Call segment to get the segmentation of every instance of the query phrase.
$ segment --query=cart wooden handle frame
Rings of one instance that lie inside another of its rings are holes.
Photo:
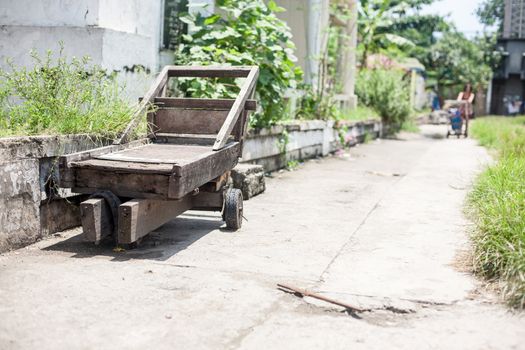
[[[242,222],[242,196],[239,190],[225,188],[230,170],[235,166],[242,154],[244,140],[247,130],[249,113],[257,108],[253,98],[259,70],[256,66],[219,67],[215,66],[165,66],[150,89],[141,100],[129,124],[112,145],[62,156],[59,160],[59,182],[61,187],[70,188],[75,192],[89,194],[93,197],[81,203],[81,216],[85,239],[97,243],[111,234],[119,244],[130,244],[136,242],[148,233],[189,209],[221,210],[228,228],[238,229]],[[236,99],[173,98],[166,96],[169,79],[173,77],[224,78],[245,78]],[[129,140],[146,112],[149,130],[146,138],[133,141]]]

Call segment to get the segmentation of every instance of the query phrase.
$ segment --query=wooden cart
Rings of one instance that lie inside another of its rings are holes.
[[[62,156],[59,161],[60,187],[71,188],[74,192],[89,194],[91,198],[81,203],[81,216],[85,239],[97,243],[107,236],[113,236],[117,244],[133,244],[153,230],[189,209],[221,210],[228,229],[239,229],[242,222],[242,195],[239,190],[226,188],[230,170],[235,166],[242,154],[243,142],[247,129],[249,112],[255,110],[256,104],[253,98],[258,72],[258,67],[167,66],[161,72],[152,87],[142,99],[133,118],[123,133],[112,145],[82,152]],[[236,99],[166,98],[168,80],[172,77],[231,78],[246,78]],[[147,138],[128,142],[141,117],[147,112],[150,130]]]

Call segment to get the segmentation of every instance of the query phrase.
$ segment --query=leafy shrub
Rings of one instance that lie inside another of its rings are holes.
[[[88,57],[67,59],[62,48],[54,61],[51,50],[43,57],[32,51],[33,68],[18,67],[8,60],[9,70],[0,70],[0,136],[21,134],[56,133],[79,133],[102,134],[106,136],[112,136],[126,125],[132,114],[132,108],[120,95],[122,89],[117,84],[113,76],[107,76],[105,71],[96,65],[90,65]]]
[[[256,89],[261,108],[251,119],[252,126],[261,127],[271,125],[285,116],[284,94],[287,89],[296,87],[296,81],[301,79],[302,71],[295,64],[296,59],[293,54],[295,47],[292,41],[289,27],[274,14],[283,10],[272,0],[267,4],[262,0],[241,1],[229,0],[217,0],[218,12],[207,18],[197,15],[187,15],[181,18],[188,26],[190,34],[183,36],[183,42],[179,47],[175,56],[175,65],[210,65],[217,64],[240,65],[259,65],[260,73]],[[198,97],[233,97],[240,89],[234,79],[179,79],[178,87],[189,96]]]
[[[411,111],[410,100],[410,92],[408,84],[403,78],[404,74],[400,71],[377,69],[362,69],[359,73],[356,83],[356,93],[360,101],[365,105],[371,107],[377,111],[384,123],[396,128],[400,128],[410,115]]]

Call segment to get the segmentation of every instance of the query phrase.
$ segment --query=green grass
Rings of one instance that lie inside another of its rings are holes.
[[[80,133],[110,137],[114,136],[125,127],[133,114],[133,106],[122,97],[123,88],[119,86],[114,77],[98,66],[90,64],[89,58],[66,58],[61,51],[55,57],[51,51],[42,57],[32,52],[33,68],[18,67],[9,61],[10,66],[7,70],[0,69],[0,137],[24,135],[49,134],[71,134]]]
[[[473,122],[471,128],[471,134],[479,140],[480,144],[496,151],[498,155],[497,163],[489,167],[478,177],[473,189],[469,195],[468,206],[476,226],[473,236],[475,265],[477,272],[491,280],[499,280],[503,286],[503,294],[507,301],[514,307],[525,308],[525,118],[479,118]]]
[[[402,123],[401,127],[401,131],[416,133],[420,131],[418,124],[416,122],[416,116],[412,116]]]

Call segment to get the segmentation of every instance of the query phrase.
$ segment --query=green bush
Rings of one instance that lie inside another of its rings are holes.
[[[497,163],[491,166],[479,176],[469,196],[468,205],[476,225],[476,229],[472,236],[475,252],[475,265],[478,272],[489,279],[498,279],[502,281],[504,286],[503,292],[510,304],[521,308],[525,308],[525,181],[525,118],[483,118],[473,122],[471,128],[471,134],[480,140],[480,144],[493,148],[498,151],[500,156]]]
[[[257,65],[261,69],[256,89],[261,109],[251,117],[251,125],[257,127],[268,126],[285,117],[285,105],[283,97],[287,89],[296,87],[296,82],[302,78],[302,71],[295,64],[296,59],[293,54],[295,47],[292,41],[289,27],[274,14],[284,10],[276,5],[274,1],[253,0],[249,1],[217,0],[217,13],[209,17],[187,15],[181,18],[188,26],[190,34],[183,36],[183,43],[179,46],[175,56],[175,65],[210,65],[217,64],[240,65]],[[240,90],[235,79],[179,79],[178,89],[186,92],[186,96],[201,97],[233,97]]]
[[[133,109],[120,95],[122,91],[112,76],[108,76],[100,66],[90,65],[88,57],[67,59],[61,49],[56,60],[50,51],[42,58],[35,52],[31,52],[33,68],[18,67],[8,60],[9,70],[0,70],[0,136],[15,135],[28,135],[45,133],[56,134],[81,133],[97,134],[112,137],[126,125],[132,115]]]
[[[403,72],[394,70],[372,69],[364,69],[359,72],[356,84],[356,93],[361,103],[376,110],[381,117],[382,121],[395,129],[399,129],[411,114],[410,99],[410,92],[408,84],[403,78],[404,76]]]

